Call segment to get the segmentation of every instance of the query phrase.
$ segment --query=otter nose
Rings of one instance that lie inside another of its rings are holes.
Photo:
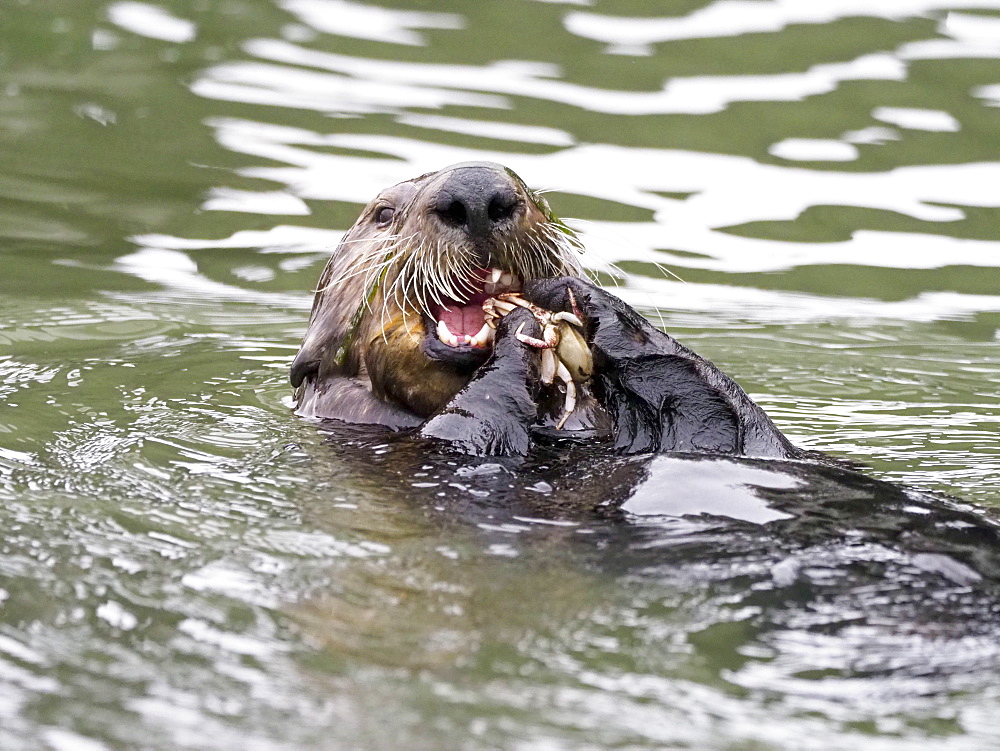
[[[439,191],[434,206],[434,211],[445,224],[463,229],[473,238],[484,239],[490,236],[500,225],[514,214],[520,199],[512,181],[505,173],[486,167],[463,167],[454,170]]]

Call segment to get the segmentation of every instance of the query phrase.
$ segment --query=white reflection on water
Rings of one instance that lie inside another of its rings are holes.
[[[960,206],[1000,206],[1000,163],[913,166],[880,173],[817,171],[758,163],[746,157],[661,149],[638,149],[606,144],[579,145],[550,154],[530,155],[460,147],[377,135],[320,134],[307,130],[232,119],[214,119],[218,140],[229,149],[289,165],[243,169],[244,175],[287,185],[286,192],[301,198],[366,203],[386,186],[458,161],[489,160],[506,163],[535,187],[557,189],[652,210],[654,222],[576,222],[590,254],[584,260],[591,268],[604,269],[609,263],[658,261],[675,270],[694,268],[733,273],[766,272],[829,264],[915,269],[962,265],[995,268],[1000,265],[1000,242],[916,233],[858,230],[847,240],[826,243],[777,241],[729,234],[724,228],[754,222],[792,220],[812,206],[851,206],[882,209],[929,222],[958,221],[965,216]],[[855,316],[925,321],[1000,310],[1000,296],[928,291],[898,303],[790,293],[706,284],[690,285],[632,274],[622,296],[641,306],[668,299],[670,308],[731,313],[775,321],[786,315],[812,321]],[[268,247],[286,252],[331,250],[341,234],[312,228],[282,226],[265,235],[243,232],[221,241],[189,240],[159,236],[135,238],[143,246],[179,250],[212,247]],[[177,277],[175,265],[135,264],[135,257],[122,267],[147,278],[191,287],[194,276]],[[321,153],[313,149],[332,146],[384,154],[392,158]],[[694,194],[683,200],[661,196],[660,192]],[[225,292],[226,297],[240,296],[236,287]]]
[[[332,251],[343,236],[343,231],[281,225],[265,231],[246,230],[236,232],[230,237],[218,240],[185,239],[155,234],[136,236],[131,239],[141,246],[179,250],[190,250],[212,248],[256,248],[265,253],[272,252],[285,252]]]
[[[452,105],[493,109],[514,107],[515,97],[529,97],[615,115],[716,112],[740,101],[792,101],[836,90],[845,80],[907,80],[908,61],[949,57],[995,57],[1000,51],[993,25],[974,15],[949,13],[937,26],[948,38],[908,42],[893,52],[877,52],[841,62],[816,64],[802,71],[764,75],[698,76],[668,79],[660,91],[604,90],[567,81],[558,65],[507,60],[479,66],[379,60],[318,51],[277,39],[254,39],[244,46],[249,55],[272,62],[229,63],[207,69],[191,88],[200,96],[348,115],[380,112],[394,115],[399,126],[561,147],[555,154],[531,155],[458,147],[390,136],[331,134],[235,119],[212,119],[219,142],[228,149],[288,165],[245,169],[242,174],[284,184],[288,198],[365,203],[385,186],[457,161],[487,159],[510,165],[535,187],[556,189],[651,210],[653,222],[578,222],[596,269],[627,261],[659,262],[677,270],[693,268],[732,273],[757,273],[828,264],[930,269],[951,265],[1000,266],[1000,243],[934,234],[861,230],[841,242],[788,242],[730,234],[724,228],[753,223],[793,221],[811,207],[838,206],[882,210],[928,222],[957,222],[965,218],[964,206],[1000,207],[1000,163],[912,166],[877,173],[816,171],[759,163],[747,157],[603,144],[578,144],[574,133],[550,127],[409,112]],[[683,285],[632,275],[623,296],[642,306],[668,299],[673,308],[774,319],[792,315],[805,321],[847,317],[938,320],[1000,309],[1000,296],[929,292],[897,303],[706,285]],[[791,24],[820,24],[850,16],[905,19],[947,10],[954,2],[914,0],[875,4],[854,0],[820,3],[797,1],[765,3],[718,2],[683,17],[658,19],[609,18],[589,13],[569,13],[565,22],[571,31],[621,45],[780,30]],[[786,160],[853,161],[863,149],[906,138],[898,131],[873,124],[883,122],[912,130],[954,132],[960,127],[956,117],[942,110],[876,106],[868,119],[835,139],[788,138],[772,144],[771,154]],[[420,44],[415,28],[460,28],[457,18],[432,18],[426,14],[368,8],[381,19],[372,26],[384,41]],[[317,30],[348,34],[349,19],[331,11],[341,3],[302,0],[285,5]],[[210,203],[205,207],[250,211],[267,203],[266,195],[241,192],[236,203]],[[317,152],[331,147],[385,154],[386,159]],[[1000,8],[1000,0],[963,5],[970,10]],[[990,100],[996,87],[983,86],[971,94]],[[164,237],[152,245],[180,249],[180,245]],[[686,201],[660,194],[690,194]]]
[[[887,301],[866,298],[832,297],[798,292],[785,292],[719,284],[695,284],[631,274],[622,286],[614,290],[617,295],[638,308],[661,307],[665,309],[694,313],[723,322],[747,321],[769,323],[789,322],[810,323],[848,319],[922,322],[963,319],[984,311],[1000,311],[1000,296],[963,294],[950,292],[923,292],[907,300]],[[310,306],[308,289],[297,295],[252,290],[207,279],[200,276],[194,263],[183,253],[172,254],[172,250],[197,250],[217,248],[262,248],[262,252],[307,253],[300,259],[282,263],[282,270],[293,271],[325,260],[329,252],[315,252],[318,247],[333,248],[342,236],[342,232],[284,226],[271,233],[241,232],[220,240],[185,239],[162,235],[137,236],[132,239],[143,246],[143,250],[118,259],[116,269],[196,298],[211,297],[303,310]],[[587,254],[581,259],[591,269],[604,270],[605,259]],[[591,237],[585,229],[582,233],[585,238]]]
[[[960,123],[948,113],[936,110],[914,108],[880,107],[873,110],[872,115],[875,119],[904,128],[929,131],[946,132],[955,132],[960,130]]]
[[[279,4],[285,10],[294,15],[302,22],[321,32],[360,39],[416,46],[426,45],[426,40],[415,29],[460,29],[464,27],[464,18],[456,14],[391,9],[342,0],[283,0]]]
[[[638,308],[655,306],[670,310],[697,312],[721,322],[739,321],[781,323],[795,322],[800,324],[839,320],[928,322],[942,320],[962,320],[986,311],[1000,311],[1000,296],[973,295],[944,292],[923,292],[907,300],[886,301],[867,298],[831,297],[796,292],[792,293],[718,284],[692,284],[631,275],[628,287],[614,289],[615,294]]]
[[[643,149],[615,143],[582,143],[567,128],[440,115],[412,111],[458,106],[513,110],[521,97],[567,104],[587,111],[621,116],[672,113],[712,113],[742,101],[792,101],[834,91],[846,80],[906,81],[910,61],[946,57],[996,57],[1000,52],[998,25],[968,12],[943,14],[936,31],[949,38],[907,42],[894,51],[875,51],[841,62],[823,62],[801,70],[763,75],[717,75],[667,79],[659,92],[601,89],[568,81],[558,65],[520,60],[463,66],[366,58],[320,51],[279,39],[251,39],[243,48],[257,61],[229,62],[206,69],[191,87],[199,96],[350,116],[377,113],[393,116],[400,130],[419,128],[418,137],[339,133],[333,120],[330,133],[232,118],[208,120],[224,148],[281,165],[244,168],[241,174],[285,186],[277,191],[216,190],[204,208],[270,213],[306,214],[306,199],[366,203],[384,187],[457,161],[490,160],[507,164],[537,188],[557,190],[649,210],[652,221],[578,223],[595,270],[626,262],[659,262],[683,275],[684,268],[736,274],[777,272],[817,264],[930,270],[947,266],[1000,267],[1000,242],[918,232],[859,230],[837,242],[794,242],[736,235],[726,228],[766,222],[791,222],[813,207],[855,207],[888,212],[928,223],[962,222],[965,207],[1000,207],[1000,162],[918,165],[879,172],[808,170],[789,164],[763,164],[744,156],[664,149]],[[754,320],[825,320],[846,317],[924,321],[966,317],[1000,309],[1000,296],[925,291],[903,301],[845,298],[709,284],[685,285],[632,272],[621,295],[640,306],[668,302],[672,308]],[[676,18],[613,18],[588,12],[569,12],[564,19],[570,32],[620,45],[780,31],[793,24],[822,24],[853,16],[899,20],[935,16],[955,6],[954,0],[898,0],[887,2],[781,0],[749,3],[724,0]],[[837,138],[786,138],[771,144],[771,154],[788,161],[852,161],[885,143],[906,140],[912,130],[948,134],[961,128],[958,119],[942,109],[879,106]],[[461,16],[373,8],[337,0],[287,0],[282,6],[317,31],[405,44],[423,44],[417,29],[460,29]],[[519,142],[559,148],[554,153],[528,154],[421,141],[425,131],[485,137],[509,147]],[[137,238],[144,247],[179,250],[218,246],[218,241]],[[274,249],[293,253],[309,244],[295,228],[283,227],[281,240],[259,238]],[[1000,8],[1000,0],[964,3],[965,10]],[[158,275],[162,283],[192,285],[192,279]],[[257,247],[255,239],[234,236],[222,242]],[[984,86],[969,94],[990,100],[996,87]],[[306,230],[328,249],[335,236]],[[345,155],[337,150],[361,150],[365,155]]]
[[[771,154],[780,158],[796,161],[852,161],[857,159],[859,155],[858,149],[850,143],[826,139],[814,139],[790,138],[772,145],[769,150]]]
[[[964,39],[970,42],[980,42],[991,43],[995,50],[1000,46],[1000,18],[955,12],[949,12],[946,17],[941,30],[945,33],[958,39]]]
[[[626,512],[640,516],[669,516],[673,517],[705,515],[720,516],[758,524],[766,524],[776,520],[794,518],[791,514],[772,508],[758,490],[762,488],[787,490],[804,485],[802,481],[790,475],[729,461],[693,462],[668,456],[654,458],[648,468],[648,475],[632,492],[628,499],[621,507]],[[665,488],[676,489],[676,492],[664,492]]]
[[[973,92],[975,96],[984,99],[989,106],[1000,107],[1000,84],[987,86],[979,87]]]
[[[183,296],[186,305],[193,306],[201,305],[214,306],[225,300],[255,303],[269,307],[281,307],[287,309],[300,309],[308,307],[308,297],[305,293],[301,295],[272,292],[264,292],[215,281],[200,273],[196,264],[187,254],[169,249],[145,247],[137,251],[117,259],[114,269],[160,285]]]
[[[894,20],[923,16],[936,11],[948,10],[958,5],[964,9],[1000,9],[1000,0],[970,0],[958,3],[953,0],[824,0],[773,0],[767,2],[748,2],[744,0],[720,0],[684,16],[656,18],[642,18],[611,16],[583,11],[569,13],[565,20],[566,30],[583,37],[618,45],[645,45],[661,42],[690,39],[728,37],[754,33],[779,32],[792,25],[813,24],[826,24],[848,17],[880,18]]]
[[[936,39],[914,42],[904,45],[897,51],[902,59],[924,60],[976,58],[988,59],[1000,57],[1000,22],[993,18],[951,12],[938,26],[938,32],[952,39]]]
[[[845,62],[817,64],[805,71],[775,74],[677,77],[669,79],[660,91],[642,92],[617,90],[585,86],[561,79],[563,72],[558,65],[515,61],[496,62],[483,66],[427,64],[360,58],[311,50],[284,41],[261,39],[248,42],[244,48],[255,57],[340,74],[324,81],[320,74],[298,68],[247,63],[216,66],[191,87],[196,94],[259,104],[262,89],[274,95],[273,105],[294,106],[294,94],[281,95],[281,89],[271,81],[282,80],[295,92],[312,87],[331,98],[302,106],[307,109],[324,109],[337,113],[342,107],[357,107],[357,99],[367,97],[381,105],[386,105],[385,91],[398,94],[398,107],[406,107],[421,92],[440,95],[441,88],[490,92],[562,103],[593,112],[616,115],[707,114],[722,111],[732,103],[756,101],[799,101],[809,96],[832,92],[843,82],[859,80],[906,80],[906,65],[894,56],[881,53],[865,55]],[[346,90],[348,85],[341,76],[351,77],[346,81],[366,81],[373,91],[351,89],[343,104],[335,96],[338,86]],[[482,97],[476,106],[511,108],[506,99]],[[230,85],[237,78],[244,88],[240,90]]]
[[[371,59],[316,51],[281,40],[255,39],[244,45],[248,53],[262,59],[333,72],[352,79],[361,79],[373,87],[371,98],[385,105],[384,91],[393,91],[398,97],[397,106],[406,107],[416,91],[436,87],[527,97],[563,103],[590,111],[616,115],[703,114],[718,112],[737,102],[762,101],[796,101],[835,90],[844,82],[860,80],[907,80],[909,61],[950,58],[991,58],[1000,56],[1000,44],[988,19],[951,13],[938,25],[938,32],[953,38],[908,42],[895,51],[870,53],[846,61],[817,64],[806,69],[773,74],[675,77],[666,80],[661,90],[649,92],[600,89],[562,80],[563,71],[555,65],[522,61],[499,61],[483,66],[433,64]],[[249,63],[211,69],[195,86],[195,93],[238,101],[260,102],[260,87],[267,87],[273,98],[270,103],[293,107],[290,97],[280,97],[281,88],[270,85],[265,77],[243,80],[243,90],[226,86],[226,81]],[[915,7],[886,11],[886,3],[847,3],[851,6],[873,7],[872,14],[902,19],[930,8],[945,8],[954,2],[899,4]],[[638,36],[647,36],[656,19],[613,18],[594,26],[610,36],[619,24],[634,25]],[[288,80],[293,89],[305,87],[313,71],[278,67],[274,74]],[[474,106],[508,108],[512,106],[502,98],[483,99]],[[825,3],[795,3],[840,18]],[[344,105],[350,109],[366,92],[353,92]],[[341,103],[334,97],[323,103],[332,111],[340,111]],[[708,33],[707,26],[704,36],[727,36],[727,25]],[[301,106],[307,109],[323,109],[316,101]],[[983,5],[1000,9],[1000,0],[993,0]],[[763,3],[751,3],[754,10],[769,7]],[[570,13],[568,19],[587,14]],[[619,41],[629,43],[629,34]],[[673,25],[678,19],[665,19]],[[869,15],[861,11],[850,15]]]
[[[575,143],[575,139],[570,133],[556,128],[484,121],[432,115],[414,114],[405,114],[397,116],[396,120],[399,124],[445,132],[482,136],[495,140],[511,141],[521,143],[532,143],[556,146],[569,146]]]
[[[232,63],[207,69],[191,88],[203,96],[345,114],[372,112],[392,113],[399,126],[561,147],[557,153],[533,155],[452,146],[391,136],[331,134],[235,119],[212,119],[218,141],[228,149],[288,165],[245,169],[242,174],[287,185],[286,193],[300,198],[364,203],[389,184],[459,161],[485,159],[507,163],[533,185],[651,210],[654,221],[578,223],[596,268],[627,261],[657,261],[677,270],[693,268],[732,273],[757,273],[828,264],[923,269],[960,265],[993,268],[1000,264],[1000,243],[934,234],[861,230],[838,242],[789,242],[733,235],[724,229],[751,223],[793,221],[810,208],[823,206],[872,208],[927,222],[958,222],[966,217],[962,207],[1000,207],[1000,163],[909,166],[885,172],[812,171],[788,165],[761,164],[748,157],[608,144],[578,144],[574,134],[558,128],[415,113],[409,109],[463,104],[492,109],[514,107],[515,97],[530,97],[614,115],[716,112],[737,101],[790,101],[836,90],[844,80],[907,80],[908,61],[946,56],[992,57],[998,45],[989,24],[979,25],[977,16],[951,13],[937,25],[948,38],[909,42],[894,52],[877,52],[846,61],[813,65],[806,70],[768,75],[699,76],[668,79],[662,90],[649,92],[599,89],[564,80],[560,67],[538,62],[504,61],[480,66],[401,62],[321,52],[274,38],[248,41],[245,51],[270,63]],[[947,10],[954,2],[915,0],[872,4],[845,0],[838,2],[716,3],[683,17],[660,19],[607,18],[585,13],[569,13],[566,24],[574,31],[598,18],[601,39],[621,44],[781,30],[790,24],[819,24],[850,16],[905,19]],[[732,310],[749,304],[767,318],[794,313],[810,321],[849,315],[927,320],[958,317],[1000,308],[1000,296],[926,293],[901,302],[849,299],[705,285],[687,286],[632,275],[626,297],[642,288],[645,301],[670,299],[672,306]],[[908,136],[875,123],[886,122],[909,130],[955,132],[959,121],[947,111],[915,108],[878,107],[838,139],[784,139],[771,145],[773,155],[790,160],[852,160],[865,150]],[[320,152],[332,147],[385,154],[385,159]],[[400,11],[394,28],[416,28],[416,21]],[[342,21],[321,20],[319,10],[332,4],[314,4],[313,27]],[[989,9],[1000,7],[995,0],[962,6]],[[988,86],[973,93],[987,99],[996,93]],[[661,194],[691,194],[682,200]]]
[[[409,107],[438,108],[448,105],[503,108],[507,103],[499,97],[455,91],[446,87],[413,87],[405,83],[368,80],[347,76],[259,63],[229,63],[213,67],[211,76],[202,78],[192,83],[191,90],[196,94],[214,99],[341,114],[361,114],[396,110]]]
[[[202,205],[203,210],[227,211],[277,215],[306,215],[310,213],[308,206],[298,197],[284,191],[270,191],[264,192],[240,190],[227,187],[219,187],[213,189]]]
[[[284,183],[305,198],[366,203],[385,186],[455,162],[484,159],[506,163],[534,186],[571,192],[653,210],[655,223],[604,223],[605,231],[620,235],[618,247],[595,236],[586,238],[609,260],[646,260],[648,255],[634,252],[673,248],[703,256],[676,260],[679,265],[741,272],[786,269],[801,265],[838,263],[908,268],[936,268],[950,263],[992,267],[1000,263],[1000,243],[936,235],[861,231],[845,242],[817,243],[780,242],[730,235],[717,229],[752,222],[794,219],[811,206],[856,206],[896,212],[927,222],[957,221],[965,217],[959,206],[1000,207],[1000,163],[914,166],[879,173],[816,171],[758,163],[746,157],[662,149],[639,149],[606,144],[580,145],[550,154],[530,155],[457,147],[378,135],[325,135],[239,120],[215,120],[219,142],[237,151],[284,162],[290,167],[245,169],[243,174]],[[391,155],[389,160],[316,153],[308,146],[335,146]],[[685,201],[661,196],[659,192],[696,193]]]
[[[123,29],[142,36],[170,42],[183,43],[192,41],[197,33],[197,27],[193,22],[172,15],[162,8],[155,5],[138,2],[117,2],[108,8],[108,17],[111,22]]]

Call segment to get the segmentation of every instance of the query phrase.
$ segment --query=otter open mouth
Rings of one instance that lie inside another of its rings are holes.
[[[426,336],[424,348],[426,353],[434,359],[449,361],[459,365],[467,363],[479,365],[491,351],[495,332],[486,322],[483,305],[489,298],[507,292],[516,292],[521,290],[521,279],[513,273],[496,267],[475,269],[469,280],[462,285],[470,293],[463,299],[448,299],[430,306],[430,315],[425,317]]]

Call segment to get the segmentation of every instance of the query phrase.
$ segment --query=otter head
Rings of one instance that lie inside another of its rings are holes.
[[[486,325],[482,305],[489,298],[506,291],[518,291],[522,283],[531,279],[580,274],[577,237],[553,215],[544,198],[529,189],[517,175],[499,164],[467,161],[388,188],[372,201],[335,251],[321,277],[304,343],[292,366],[292,385],[321,389],[327,381],[347,377],[363,383],[377,397],[424,418],[448,402],[491,353],[493,330]]]

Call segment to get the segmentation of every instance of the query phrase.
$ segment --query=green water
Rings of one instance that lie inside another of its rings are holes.
[[[814,609],[859,625],[834,632],[781,618],[781,605],[753,600],[750,584],[648,568],[646,529],[585,514],[508,516],[458,483],[409,497],[356,467],[387,450],[364,442],[357,455],[335,451],[324,431],[291,415],[287,368],[298,347],[321,266],[362,205],[384,186],[457,161],[486,158],[510,165],[580,229],[604,282],[739,381],[796,443],[867,463],[870,476],[959,497],[991,513],[1000,505],[1000,151],[1000,1],[786,0],[782,2],[401,2],[393,7],[333,0],[184,0],[149,2],[10,0],[0,8],[0,664],[0,749],[603,748],[990,748],[998,741],[996,640],[969,634],[959,641],[899,628],[875,647],[860,615],[831,599]]]

